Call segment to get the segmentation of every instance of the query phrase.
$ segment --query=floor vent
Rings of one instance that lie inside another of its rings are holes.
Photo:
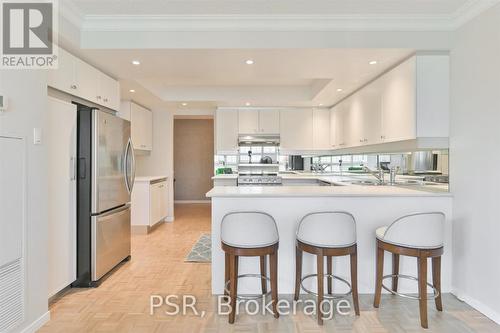
[[[22,263],[22,259],[18,259],[18,260],[0,267],[0,332],[5,332],[17,326],[24,321],[24,277]]]

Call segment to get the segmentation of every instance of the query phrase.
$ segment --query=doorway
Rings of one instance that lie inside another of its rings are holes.
[[[213,186],[214,150],[214,125],[213,118],[174,118],[174,199],[176,203],[186,203],[209,202],[205,195]]]

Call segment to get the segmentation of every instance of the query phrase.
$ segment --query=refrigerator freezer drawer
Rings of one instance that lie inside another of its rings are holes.
[[[130,255],[131,247],[131,216],[130,205],[127,204],[112,211],[96,216],[92,216],[92,280],[97,281],[122,261]]]

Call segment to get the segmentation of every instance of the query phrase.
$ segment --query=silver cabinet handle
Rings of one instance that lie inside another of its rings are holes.
[[[95,97],[99,100],[103,97],[100,96]]]

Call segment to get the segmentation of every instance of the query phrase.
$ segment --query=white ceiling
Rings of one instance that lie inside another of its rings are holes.
[[[383,14],[406,15],[449,15],[455,13],[471,0],[329,0],[121,0],[72,0],[84,15],[171,15],[175,14],[186,15],[241,14],[248,15],[292,15],[296,14],[305,15],[336,15]]]
[[[277,49],[265,50],[261,49],[207,50],[182,50],[81,50],[81,54],[88,61],[122,81],[123,95],[136,97],[147,91],[145,104],[151,104],[154,97],[157,102],[191,103],[205,103],[222,106],[240,106],[250,102],[252,106],[303,106],[332,105],[343,97],[404,59],[415,51],[406,49]],[[131,64],[131,60],[140,60],[141,66],[135,66]],[[251,65],[244,64],[246,59],[252,59],[255,63]],[[377,60],[376,66],[368,63],[373,60]],[[136,93],[130,94],[128,89],[135,89]],[[342,92],[336,91],[343,88]]]

